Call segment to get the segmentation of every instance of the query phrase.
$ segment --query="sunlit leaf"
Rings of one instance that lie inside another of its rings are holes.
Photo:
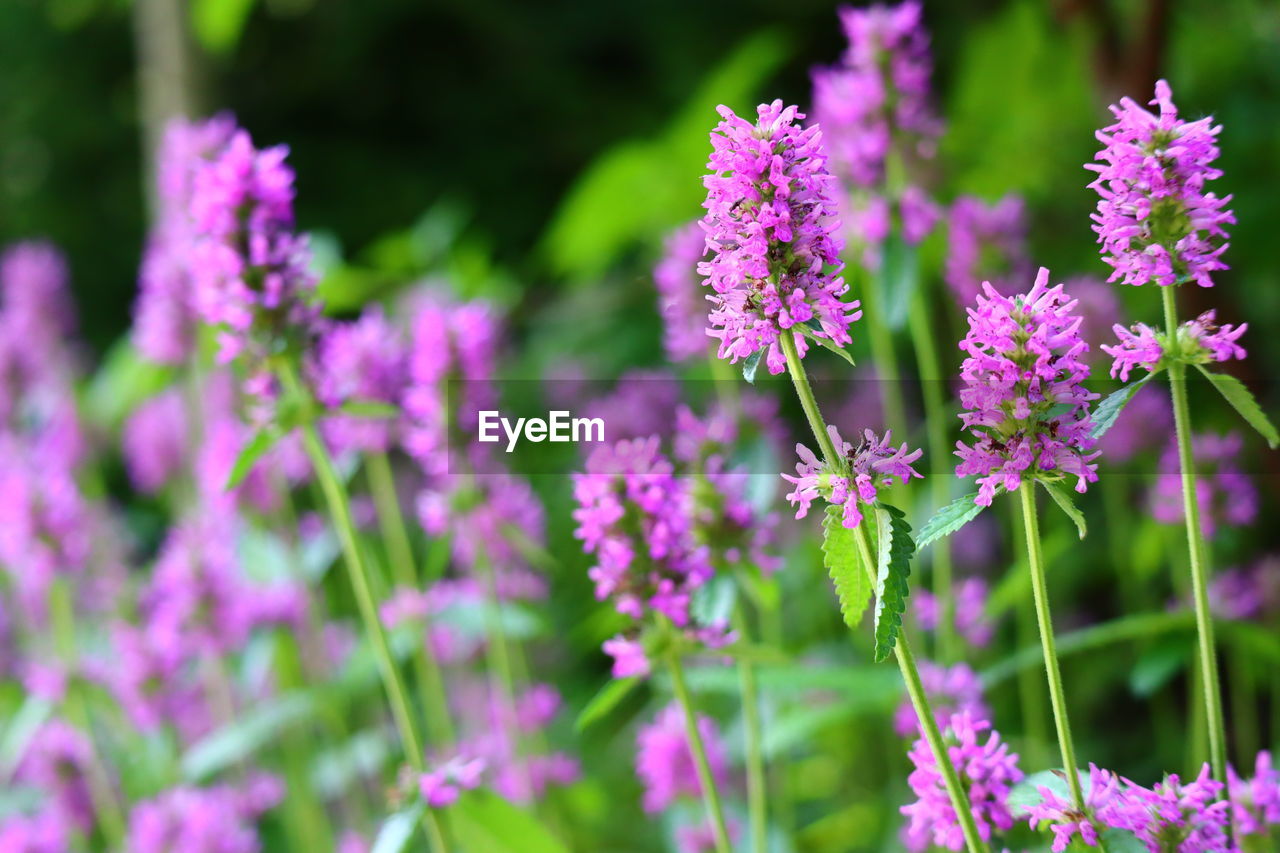
[[[892,652],[900,629],[909,591],[910,562],[916,547],[910,535],[911,528],[901,510],[885,503],[876,503],[875,510],[878,533],[875,622],[875,644],[874,657],[877,662],[886,660]]]
[[[977,492],[972,492],[953,501],[935,513],[920,529],[916,547],[922,549],[938,539],[954,533],[979,515],[986,507],[976,503]]]
[[[203,47],[212,53],[228,53],[236,47],[256,0],[193,0],[190,13],[191,25],[197,38]]]
[[[423,801],[417,800],[384,820],[378,832],[371,853],[400,853],[405,850],[414,833],[415,829],[427,808]]]
[[[257,705],[230,723],[208,734],[192,745],[182,757],[181,766],[184,778],[193,781],[205,780],[219,772],[251,757],[272,742],[286,729],[315,714],[317,709],[317,700],[310,693],[294,692],[280,695]]]
[[[467,791],[449,809],[449,821],[463,848],[470,853],[568,853],[568,849],[533,815],[493,793],[483,790]]]
[[[851,628],[857,627],[870,601],[871,591],[867,568],[863,564],[857,551],[854,531],[843,526],[841,519],[841,507],[828,504],[823,524],[824,536],[822,546],[825,567],[833,583],[839,602],[841,613],[846,625]]]

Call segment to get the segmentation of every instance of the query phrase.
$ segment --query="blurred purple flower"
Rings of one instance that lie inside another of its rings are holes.
[[[661,710],[653,722],[641,728],[637,735],[636,772],[644,789],[643,808],[649,815],[662,812],[682,797],[700,798],[702,793],[691,746],[687,736],[683,709],[673,704]],[[724,749],[714,722],[708,716],[698,716],[697,728],[705,750],[710,771],[717,788],[723,787],[727,779],[727,762]]]
[[[671,232],[664,242],[663,256],[653,271],[653,279],[658,291],[660,312],[664,323],[664,345],[668,359],[674,362],[684,362],[707,354],[710,349],[710,340],[706,330],[709,308],[698,271],[698,263],[706,248],[706,236],[698,222],[685,225]]]
[[[969,306],[979,298],[984,283],[990,283],[994,289],[1002,293],[1014,288],[1030,274],[1030,263],[1026,253],[1026,228],[1024,204],[1020,197],[1008,194],[997,202],[989,204],[974,196],[961,196],[953,202],[948,215],[948,246],[944,277],[960,305]]]
[[[1258,510],[1258,494],[1252,479],[1240,468],[1239,459],[1243,450],[1243,441],[1239,433],[1232,432],[1224,435],[1205,433],[1192,436],[1193,458],[1200,475],[1197,479],[1197,499],[1202,531],[1206,537],[1213,538],[1220,524],[1240,526],[1249,524],[1256,518]],[[1152,516],[1163,524],[1180,524],[1184,522],[1182,483],[1176,441],[1166,447],[1157,468],[1158,473],[1150,497]]]

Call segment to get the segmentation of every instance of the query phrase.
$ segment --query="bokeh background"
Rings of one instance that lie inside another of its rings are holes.
[[[300,223],[318,232],[331,265],[328,295],[345,304],[407,280],[404,274],[446,270],[465,291],[497,297],[514,309],[518,333],[537,335],[536,317],[562,299],[614,308],[653,303],[646,272],[664,229],[697,216],[712,108],[721,101],[741,110],[767,98],[807,103],[810,67],[835,60],[843,47],[833,2],[648,2],[644,4],[476,0],[191,0],[187,39],[174,59],[164,12],[189,5],[178,0],[4,0],[0,10],[0,242],[43,234],[68,250],[87,339],[101,353],[127,328],[146,221],[143,58],[160,53],[161,95],[197,114],[231,109],[260,144],[288,143],[298,174]],[[1224,320],[1267,326],[1280,313],[1280,275],[1270,234],[1280,208],[1280,7],[1265,0],[970,0],[925,4],[935,57],[938,106],[947,119],[938,195],[1022,193],[1031,207],[1033,257],[1060,275],[1101,271],[1086,218],[1095,200],[1081,166],[1096,149],[1091,132],[1107,120],[1106,105],[1125,92],[1144,100],[1156,76],[1169,76],[1184,115],[1212,113],[1225,124],[1221,162],[1239,221],[1227,258],[1233,267],[1212,297]],[[659,359],[657,313],[619,325],[614,312],[597,310],[620,365]],[[1257,333],[1247,368],[1263,377],[1280,357],[1280,341]]]
[[[505,308],[512,333],[506,370],[530,379],[575,362],[602,378],[664,361],[651,269],[666,231],[698,216],[715,105],[725,102],[741,113],[772,97],[807,105],[810,68],[835,61],[845,46],[833,3],[814,0],[610,3],[567,0],[0,0],[0,243],[45,236],[67,251],[89,360],[107,364],[129,325],[148,214],[148,154],[165,108],[203,115],[229,109],[260,145],[287,143],[297,175],[299,223],[314,235],[324,298],[334,313],[348,313],[425,277],[447,279],[461,296],[491,299]],[[943,202],[967,192],[992,200],[1014,191],[1028,202],[1032,258],[1061,278],[1106,274],[1088,225],[1096,199],[1083,166],[1098,148],[1093,130],[1110,122],[1107,105],[1126,93],[1145,103],[1157,77],[1168,77],[1184,117],[1212,114],[1223,124],[1220,193],[1231,193],[1238,222],[1215,290],[1182,289],[1182,316],[1215,306],[1223,323],[1249,322],[1248,360],[1228,365],[1275,412],[1280,361],[1280,263],[1272,230],[1280,220],[1280,7],[1270,0],[941,0],[924,4],[933,40],[937,108],[946,122],[933,189]],[[1190,633],[1072,656],[1064,676],[1073,687],[1080,752],[1107,755],[1112,767],[1148,781],[1203,749],[1187,739]],[[864,732],[801,716],[792,719],[791,741],[806,850],[848,850],[843,840],[870,827],[893,849],[905,774],[897,742],[867,743]],[[1085,511],[1106,521],[1084,547],[1061,528],[1052,543],[1062,633],[1134,612],[1133,600],[1117,594],[1114,570],[1132,567],[1143,607],[1159,614],[1180,592],[1170,587],[1164,556],[1180,548],[1180,528],[1128,524],[1144,511],[1133,488],[1118,514],[1091,493]],[[607,677],[598,641],[610,624],[592,600],[561,479],[539,483],[564,575],[556,579],[547,624],[570,627],[548,668],[577,711]],[[594,815],[583,830],[590,850],[626,850],[641,819],[630,762],[636,703],[578,742],[590,776],[608,783],[576,791],[575,815]],[[847,647],[816,553],[814,527],[787,555],[784,589],[789,643],[844,666]],[[1223,566],[1276,553],[1277,463],[1251,434],[1244,466],[1258,475],[1262,525],[1230,532],[1216,553]],[[1014,744],[1028,743],[1017,723],[1014,646],[1028,649],[1009,615],[1026,590],[1005,584],[994,593],[1002,643],[980,663],[1002,688],[992,701]],[[1259,655],[1258,692],[1274,675],[1280,644],[1260,628],[1233,646],[1241,656]],[[866,666],[846,693],[868,692],[879,714],[896,699],[893,671]],[[1258,706],[1254,747],[1280,738],[1280,692]],[[1207,396],[1196,425],[1244,429],[1220,401]],[[1156,305],[1145,287],[1121,294],[1133,319],[1155,320]],[[853,701],[836,704],[836,723],[866,710]],[[146,512],[133,513],[134,534],[146,541]]]

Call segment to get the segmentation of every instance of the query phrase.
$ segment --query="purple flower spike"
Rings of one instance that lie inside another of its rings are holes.
[[[891,149],[905,141],[913,149],[903,152],[920,157],[930,157],[941,126],[928,104],[932,66],[921,3],[910,0],[894,6],[874,5],[867,8],[842,7],[838,13],[849,44],[841,62],[833,67],[813,70],[813,111],[816,122],[825,130],[834,171],[857,187],[872,188],[884,184],[886,160]]]
[[[721,341],[717,355],[735,362],[765,349],[768,369],[776,375],[786,368],[778,337],[791,333],[802,356],[807,348],[803,335],[791,330],[798,324],[811,324],[814,333],[842,346],[850,342],[849,325],[860,316],[856,302],[846,303],[840,299],[848,288],[837,273],[841,270],[839,224],[833,195],[835,179],[828,173],[819,128],[799,126],[802,114],[778,100],[758,107],[758,123],[752,124],[721,105],[722,120],[711,136],[713,151],[708,164],[706,214],[702,222],[712,260],[699,263],[698,270],[715,292],[711,297],[710,334]]]
[[[246,132],[238,130],[217,157],[199,168],[194,177],[191,205],[193,236],[191,262],[196,310],[204,321],[218,329],[219,357],[225,363],[248,351],[257,358],[273,352],[284,336],[314,323],[317,312],[311,301],[315,282],[308,268],[309,254],[305,238],[295,233],[293,211],[293,171],[285,164],[286,146],[257,150]]]
[[[433,808],[443,808],[455,803],[463,791],[472,790],[479,787],[486,765],[483,759],[475,759],[467,760],[459,757],[453,759],[422,775],[419,780],[419,790],[427,805]]]
[[[1097,139],[1106,146],[1094,158],[1102,163],[1084,165],[1099,175],[1090,185],[1101,197],[1093,219],[1105,262],[1114,268],[1109,280],[1137,286],[1151,282],[1166,286],[1192,280],[1202,287],[1212,287],[1211,273],[1228,268],[1221,260],[1229,236],[1223,226],[1236,223],[1233,213],[1225,207],[1232,197],[1219,198],[1204,187],[1223,173],[1212,165],[1218,156],[1217,136],[1222,127],[1213,125],[1212,116],[1191,122],[1179,119],[1167,81],[1159,80],[1151,104],[1160,107],[1157,116],[1126,97],[1111,108],[1117,123],[1097,132]]]
[[[974,437],[974,444],[957,443],[957,476],[978,475],[978,504],[988,507],[1000,487],[1013,492],[1026,477],[1077,477],[1076,491],[1082,492],[1097,479],[1089,404],[1099,396],[1082,385],[1091,371],[1085,359],[1089,348],[1079,334],[1081,318],[1072,313],[1076,303],[1065,294],[1062,285],[1048,287],[1048,269],[1041,268],[1030,293],[1012,298],[1002,296],[987,282],[975,308],[969,308],[969,333],[959,345],[968,355],[962,366],[961,419],[966,430]]]
[[[993,830],[1009,830],[1015,823],[1007,802],[1012,785],[1022,779],[1023,774],[1017,765],[1018,755],[1010,752],[993,729],[983,743],[978,739],[992,727],[984,720],[974,720],[968,712],[961,712],[951,718],[944,733],[948,754],[965,787],[980,836],[989,841]],[[904,832],[904,843],[909,851],[923,851],[931,844],[955,851],[964,850],[965,842],[957,817],[931,749],[921,736],[913,745],[909,756],[915,768],[907,780],[918,800],[899,809],[910,820]]]
[[[856,528],[863,518],[861,506],[874,504],[879,488],[893,485],[895,480],[902,485],[912,478],[923,478],[911,465],[924,453],[919,449],[911,452],[905,443],[895,449],[890,442],[892,432],[887,430],[881,438],[869,429],[864,432],[864,441],[856,447],[842,438],[834,425],[828,425],[828,431],[837,450],[847,463],[847,475],[829,470],[825,462],[803,445],[795,446],[801,461],[796,466],[797,475],[782,474],[783,478],[795,486],[793,492],[787,495],[787,500],[797,507],[796,518],[804,518],[813,501],[821,497],[831,504],[843,506],[842,523],[847,528]]]

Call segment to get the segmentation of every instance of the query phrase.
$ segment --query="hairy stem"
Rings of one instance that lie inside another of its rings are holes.
[[[1058,743],[1074,806],[1083,813],[1085,805],[1071,733],[1053,631],[1035,502],[1034,481],[1026,481],[1019,487],[1019,494],[1033,595]]]
[[[1183,496],[1183,504],[1190,565],[1193,600],[1197,627],[1205,717],[1208,732],[1210,761],[1214,778],[1225,784],[1227,763],[1225,730],[1213,624],[1208,595],[1209,570],[1197,499],[1197,479],[1192,448],[1190,418],[1185,379],[1185,364],[1175,360],[1168,367],[1173,404]],[[1167,332],[1172,341],[1178,327],[1174,292],[1170,286],[1161,288]]]
[[[909,311],[909,327],[921,380],[928,454],[931,466],[941,466],[948,457],[947,436],[947,414],[938,356],[923,295],[918,290],[911,300]],[[954,660],[956,646],[955,621],[952,574],[952,556],[949,537],[943,537],[932,545],[933,592],[937,602],[938,613],[936,657],[944,664]],[[949,500],[951,478],[932,472],[929,481],[935,506],[944,506]]]
[[[900,630],[895,647],[895,655],[914,709],[920,722],[921,728],[939,769],[970,853],[981,853],[988,850],[979,833],[960,777],[951,761],[919,676],[904,627]],[[803,366],[790,335],[785,333],[780,338],[792,380],[815,437],[820,443],[828,466],[839,472],[845,472],[845,462],[836,452],[823,420]],[[861,559],[874,586],[875,579],[873,567],[875,563],[863,528],[854,528],[856,542]]]

